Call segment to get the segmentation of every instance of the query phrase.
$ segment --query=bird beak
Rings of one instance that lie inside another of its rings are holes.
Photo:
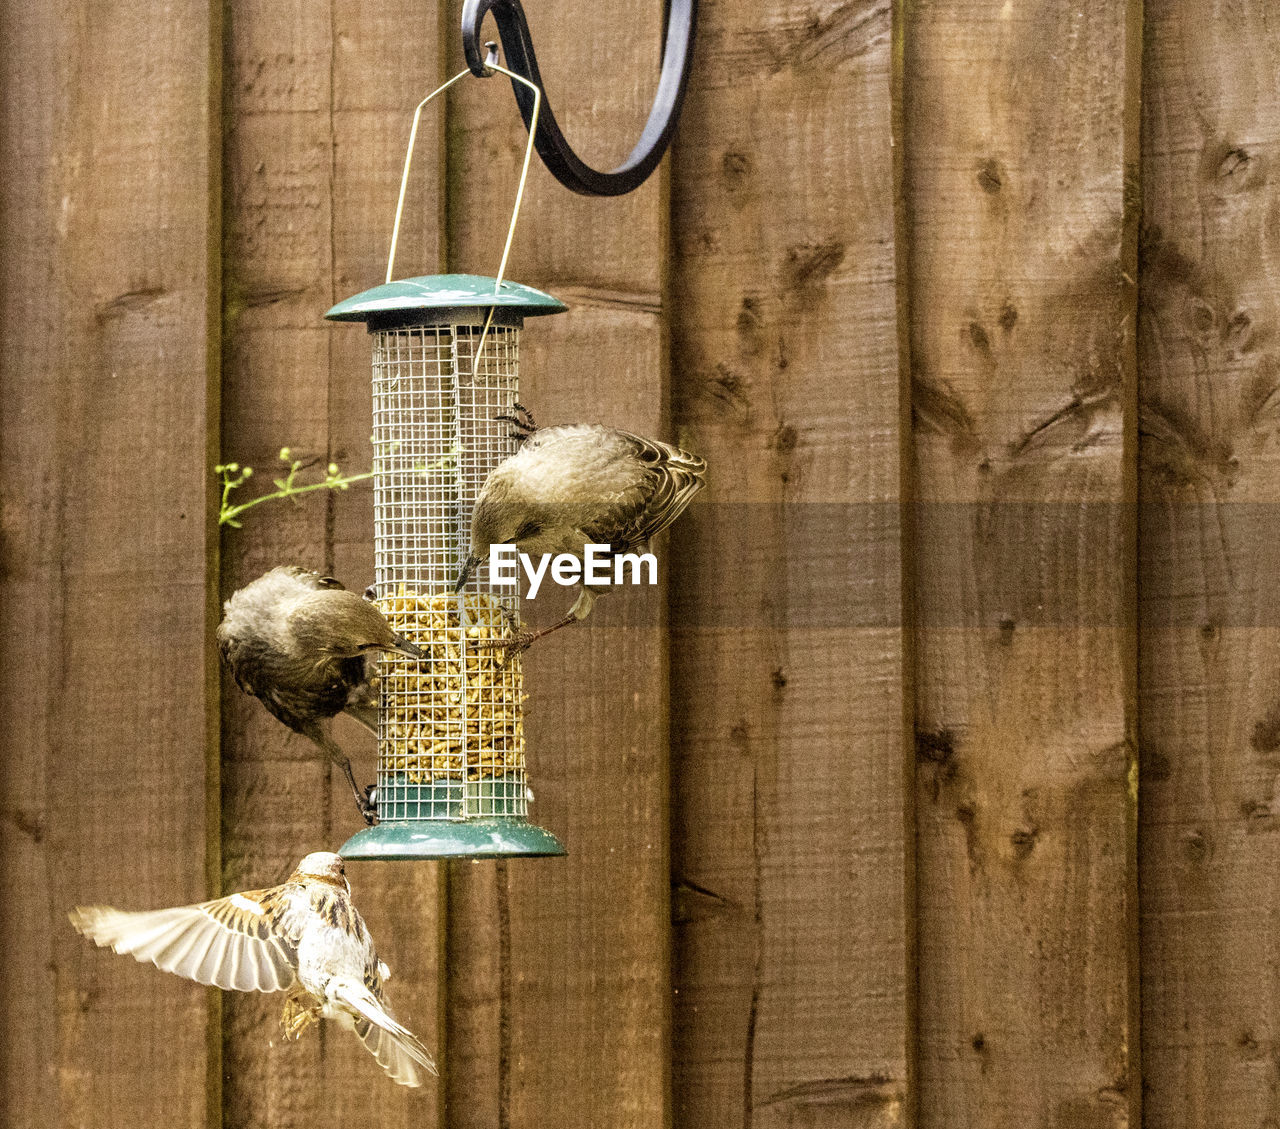
[[[413,658],[420,660],[424,657],[423,653],[418,647],[411,643],[402,636],[396,634],[395,639],[395,649],[401,653]]]
[[[467,582],[473,570],[477,567],[480,562],[478,558],[473,555],[469,555],[461,571],[458,579],[453,589],[455,593],[460,592]]]

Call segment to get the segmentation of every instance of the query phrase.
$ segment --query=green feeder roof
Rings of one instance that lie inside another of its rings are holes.
[[[539,290],[506,280],[495,288],[495,278],[465,274],[447,274],[397,280],[364,291],[333,306],[324,316],[331,321],[365,321],[374,329],[406,324],[426,324],[474,318],[470,311],[494,309],[493,324],[519,325],[523,318],[557,313],[568,309],[563,302]]]

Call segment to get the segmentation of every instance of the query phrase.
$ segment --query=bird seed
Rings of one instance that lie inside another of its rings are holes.
[[[450,592],[430,595],[408,592],[402,584],[397,594],[377,601],[392,628],[424,651],[421,662],[398,654],[385,656],[382,669],[382,711],[380,750],[385,763],[412,784],[485,779],[525,770],[523,673],[519,654],[503,667],[504,649],[478,647],[483,640],[504,639],[510,634],[506,611],[498,600],[486,594],[465,594],[466,624],[459,617],[460,596]]]

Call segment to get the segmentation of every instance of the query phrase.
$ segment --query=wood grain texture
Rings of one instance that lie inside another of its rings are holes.
[[[226,31],[223,449],[224,459],[254,466],[260,475],[250,492],[266,489],[282,445],[312,465],[328,462],[330,331],[320,317],[332,300],[331,20],[328,7],[287,5],[269,9],[238,6],[229,10]],[[282,881],[305,853],[338,846],[342,831],[360,826],[341,779],[304,739],[288,732],[255,701],[241,693],[223,671],[223,801],[225,890],[256,888]],[[234,994],[224,1001],[224,1123],[230,1127],[309,1127],[321,1123],[331,1094],[322,1080],[323,1056],[346,1033],[317,1028],[293,1045],[279,1038],[280,997]],[[222,578],[224,597],[276,564],[288,563],[328,571],[327,499],[313,493],[295,506],[276,502],[244,515],[244,528],[224,533]],[[365,778],[371,751],[365,741],[354,748],[358,775]],[[335,729],[339,742],[354,742],[350,727]],[[367,1089],[378,1085],[372,1063]]]
[[[61,952],[70,944],[48,884],[59,860],[51,854],[46,796],[58,740],[59,715],[50,695],[60,679],[63,605],[60,577],[62,482],[67,470],[52,455],[60,430],[61,293],[55,257],[48,252],[57,239],[58,174],[52,159],[59,113],[57,64],[66,31],[52,9],[7,2],[0,11],[6,29],[5,66],[0,72],[0,156],[6,169],[25,168],[27,175],[0,177],[0,393],[0,563],[0,719],[6,734],[0,768],[4,799],[0,813],[0,892],[6,905],[24,909],[0,915],[6,974],[0,978],[0,1073],[26,1083],[6,1087],[0,1102],[0,1120],[9,1125],[31,1124],[60,1108],[57,1029],[45,1016],[57,1014],[60,978],[53,960],[55,937]]]
[[[660,1129],[667,1117],[668,879],[666,816],[667,664],[661,588],[610,593],[585,622],[536,645],[526,657],[528,756],[534,819],[562,836],[569,858],[456,865],[450,883],[449,1032],[458,1055],[450,1065],[449,1120],[455,1126],[609,1125]],[[550,290],[570,303],[570,313],[527,323],[521,342],[522,397],[543,424],[591,419],[666,437],[666,391],[662,304],[663,196],[658,177],[627,198],[604,200],[574,196],[559,186],[535,160],[507,277]],[[550,97],[572,142],[589,161],[616,162],[637,138],[656,85],[661,4],[643,0],[610,5],[540,2],[526,6]],[[507,81],[460,83],[450,104],[448,268],[492,275],[498,264],[526,136]],[[531,623],[551,622],[573,597],[551,586],[524,610]]]
[[[33,8],[6,3],[0,89],[0,152],[6,171],[0,196],[0,396],[0,470],[4,555],[0,579],[0,728],[5,738],[0,849],[4,957],[0,1121],[13,1125],[207,1124],[206,1085],[217,1086],[216,1011],[206,990],[92,947],[73,933],[65,914],[76,903],[107,902],[130,908],[175,904],[203,898],[218,842],[209,825],[208,784],[216,778],[216,691],[212,675],[210,574],[217,558],[209,526],[207,460],[216,434],[217,284],[210,253],[217,240],[216,157],[210,142],[218,88],[211,58],[219,17],[207,4],[131,5],[108,3]]]
[[[889,3],[769,5],[749,11],[715,0],[703,5],[696,61],[673,160],[673,408],[678,436],[709,461],[709,488],[672,535],[672,875],[674,902],[674,1119],[677,1126],[905,1126],[911,1123],[907,818],[910,757],[904,738],[906,660],[902,575],[903,392],[897,358]]]
[[[333,302],[381,281],[412,106],[436,80],[435,55],[405,28],[434,30],[436,5],[405,2],[388,5],[235,7],[227,25],[226,364],[223,456],[258,468],[250,494],[265,490],[285,444],[319,476],[330,460],[353,472],[371,465],[370,344],[360,328],[327,324],[322,315]],[[369,1118],[388,1126],[433,1125],[438,1118],[436,1082],[412,1092],[390,1082],[351,1034],[331,1025],[289,1045],[279,1039],[280,997],[233,997],[227,1003],[225,1124],[229,1126],[308,1126]],[[224,679],[226,884],[230,890],[277,882],[309,850],[336,849],[362,825],[342,773]],[[339,494],[313,493],[296,505],[274,501],[244,514],[244,528],[226,533],[223,590],[227,594],[276,564],[295,563],[332,573],[357,592],[372,580],[372,501],[367,484]],[[440,881],[436,866],[352,864],[353,895],[394,975],[388,990],[399,1017],[434,1050],[439,1050]],[[428,125],[401,239],[405,260],[436,258],[439,168]],[[375,742],[345,717],[333,730],[365,783],[375,778]]]
[[[1276,1087],[1279,864],[1276,786],[1280,649],[1275,552],[1280,481],[1280,436],[1274,415],[1280,362],[1275,335],[1280,310],[1280,203],[1273,165],[1280,153],[1280,27],[1270,4],[1147,3],[1143,136],[1144,235],[1140,273],[1141,633],[1143,1045],[1148,1123],[1167,1127],[1265,1125],[1280,1120]]]
[[[904,75],[905,200],[918,513],[915,557],[920,1124],[947,1128],[1138,1125],[1136,1002],[1133,961],[1134,637],[1131,623],[1134,471],[1133,273],[1136,136],[1136,7],[1113,3],[1018,5],[916,1],[906,7]]]
[[[332,297],[336,301],[382,282],[412,108],[439,80],[434,19],[437,6],[417,0],[391,4],[334,7]],[[389,990],[398,1016],[426,1042],[443,1069],[448,1065],[443,1038],[444,868],[432,863],[352,863],[347,873],[360,894],[360,906],[394,975]],[[359,326],[330,325],[329,405],[329,456],[346,469],[371,467],[372,395],[370,337]],[[344,1073],[334,1078],[330,1111],[340,1125],[372,1119],[393,1129],[428,1129],[441,1123],[443,1086],[434,1079],[417,1092],[396,1087],[380,1076],[369,1082],[369,1056],[353,1040]],[[420,127],[415,170],[401,231],[399,276],[434,272],[442,254],[443,165],[440,150],[443,127],[439,118]],[[334,572],[356,591],[374,580],[373,489],[365,483],[347,493],[329,495],[328,540]],[[334,775],[339,819],[331,822],[330,841],[338,846],[346,835],[346,781]],[[367,741],[356,725],[346,723],[352,738]],[[366,781],[376,779],[371,765]]]

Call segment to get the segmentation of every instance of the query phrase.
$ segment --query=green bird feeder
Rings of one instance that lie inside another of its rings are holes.
[[[349,838],[339,853],[347,859],[426,859],[564,855],[566,850],[553,834],[528,821],[521,655],[503,665],[504,650],[481,644],[504,638],[520,620],[517,589],[493,586],[485,569],[459,594],[452,590],[468,553],[472,506],[489,472],[518,447],[510,417],[517,411],[520,331],[524,318],[562,312],[565,304],[547,294],[523,285],[475,275],[442,275],[389,282],[341,302],[324,315],[331,320],[365,322],[373,339],[373,423],[376,575],[373,595],[393,626],[424,652],[421,661],[397,654],[382,657],[377,791],[378,823]]]

